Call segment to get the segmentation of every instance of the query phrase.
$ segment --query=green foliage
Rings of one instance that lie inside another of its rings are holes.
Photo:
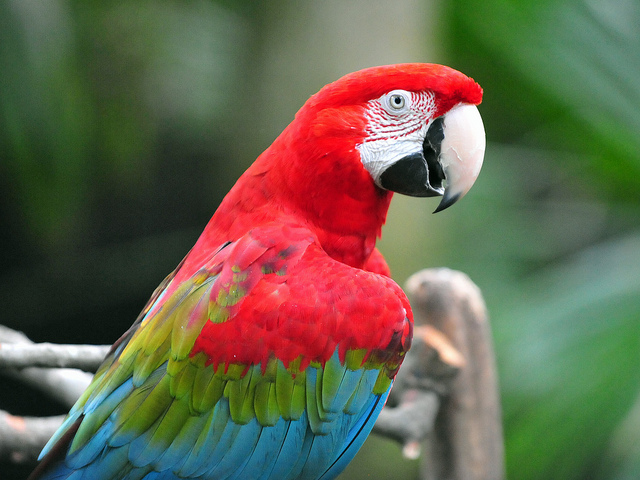
[[[167,146],[179,145],[183,155],[199,155],[202,150],[209,155],[226,142],[227,129],[234,119],[230,92],[238,75],[238,55],[244,46],[243,34],[247,28],[236,15],[210,2],[197,2],[185,7],[170,1],[153,2],[141,1],[128,3],[94,2],[73,4],[51,2],[44,5],[19,2],[0,2],[0,42],[3,47],[0,57],[0,112],[3,127],[0,133],[3,156],[2,170],[9,180],[17,206],[21,208],[30,233],[48,253],[76,246],[92,225],[96,200],[113,195],[140,198],[152,187]]]
[[[640,186],[640,139],[636,133],[640,128],[640,85],[637,80],[640,69],[640,37],[637,33],[640,7],[636,2],[590,2],[574,0],[555,2],[519,2],[497,0],[479,3],[466,1],[455,2],[451,39],[463,62],[471,59],[488,94],[486,103],[492,112],[491,119],[500,122],[494,139],[509,143],[522,142],[573,150],[579,155],[565,167],[610,194],[613,199],[638,200],[635,194]]]
[[[502,389],[509,479],[606,479],[639,478],[637,408],[640,389],[640,355],[640,231],[636,230],[640,214],[640,82],[640,37],[636,31],[640,20],[640,3],[587,1],[535,2],[496,0],[481,2],[462,0],[450,4],[450,48],[459,68],[471,73],[484,87],[487,94],[482,108],[489,139],[504,146],[490,145],[475,205],[469,205],[463,224],[452,226],[465,241],[456,240],[455,248],[475,237],[475,247],[456,261],[484,290],[493,320]]]

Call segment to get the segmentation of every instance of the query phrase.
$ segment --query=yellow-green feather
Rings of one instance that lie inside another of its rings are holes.
[[[188,402],[179,400],[175,400],[171,404],[165,414],[159,420],[156,428],[149,442],[155,451],[164,451],[172,442],[175,437],[179,434],[181,429],[188,419],[190,415],[190,411]]]
[[[275,386],[277,372],[280,361],[275,359],[269,359],[257,382],[254,397],[254,409],[256,418],[261,425],[274,426],[280,417],[280,412],[276,395],[276,384]]]
[[[328,411],[336,411],[331,406],[336,398],[346,372],[345,373],[346,367],[340,363],[338,356],[334,354],[325,364],[322,376],[322,381],[320,394],[321,398],[321,405],[323,410]],[[339,407],[341,409],[343,405]]]
[[[183,359],[188,357],[192,350],[196,340],[206,322],[208,321],[209,305],[209,296],[213,285],[213,281],[209,281],[199,286],[185,301],[183,305],[176,309],[171,340],[171,347],[172,357],[178,359]]]
[[[266,426],[274,426],[281,416],[276,395],[275,381],[270,379],[264,379],[256,385],[254,401],[254,407],[256,418],[261,425]]]
[[[213,409],[215,405],[222,396],[227,382],[221,375],[215,374],[212,366],[207,366],[200,371],[196,376],[194,380],[194,386],[192,392],[192,400],[193,410],[197,412],[205,412]]]
[[[179,362],[175,361],[172,363],[181,363],[183,365],[178,374],[173,377],[172,378],[170,386],[170,393],[177,399],[181,399],[193,391],[193,386],[198,370],[204,368],[202,364],[198,365],[197,362],[187,359]]]
[[[365,361],[365,357],[368,355],[368,350],[364,349],[355,349],[353,350],[347,350],[345,356],[345,365],[347,369],[353,370],[357,370],[362,368]]]
[[[305,373],[299,371],[294,374],[291,370],[291,364],[288,370],[280,360],[277,364],[275,380],[275,393],[278,406],[281,416],[286,420],[298,420],[301,416],[306,405],[306,386]]]
[[[310,367],[309,368],[306,373],[306,409],[307,415],[311,429],[314,434],[324,434],[328,433],[328,426],[326,422],[325,412],[323,412],[321,405],[321,398],[318,394],[321,390],[321,370]]]
[[[121,408],[118,413],[119,420],[122,422],[119,429],[119,433],[127,437],[135,437],[144,432],[152,426],[159,417],[165,413],[173,401],[173,397],[169,393],[170,376],[164,375],[160,380],[148,393],[143,389],[139,389],[135,391],[121,404]]]
[[[376,382],[373,388],[373,393],[377,395],[381,395],[387,391],[391,385],[392,381],[387,372],[383,369],[381,369]]]
[[[255,416],[254,405],[254,400],[255,388],[260,379],[260,372],[251,367],[242,378],[228,381],[223,395],[228,398],[231,417],[236,424],[246,424]]]

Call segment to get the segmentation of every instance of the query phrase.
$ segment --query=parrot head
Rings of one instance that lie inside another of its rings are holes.
[[[384,190],[419,197],[443,196],[435,212],[448,208],[466,194],[474,183],[482,165],[485,147],[485,134],[482,120],[476,106],[482,100],[482,89],[475,81],[454,69],[436,64],[400,64],[366,69],[348,75],[325,87],[307,102],[306,108],[316,112],[315,131],[325,136],[351,136],[360,161],[377,187]],[[347,135],[344,128],[351,130]]]

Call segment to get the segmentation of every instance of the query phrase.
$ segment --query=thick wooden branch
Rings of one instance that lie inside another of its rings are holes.
[[[373,429],[374,433],[393,439],[403,445],[403,455],[409,459],[417,459],[421,454],[421,442],[433,431],[435,420],[441,404],[440,396],[432,391],[412,390],[409,394],[405,394],[400,404],[395,407],[385,407],[378,418]]]
[[[493,347],[486,309],[480,290],[465,274],[447,269],[431,269],[418,272],[409,279],[406,287],[414,311],[417,333],[425,324],[443,333],[451,348],[439,349],[440,364],[453,366],[449,380],[434,373],[433,367],[416,358],[413,351],[412,358],[407,359],[407,372],[400,371],[399,386],[404,391],[416,388],[416,382],[411,382],[411,377],[441,378],[433,384],[444,388],[440,391],[442,402],[431,431],[424,443],[424,454],[421,470],[421,480],[500,480],[504,478],[504,454],[501,415]],[[426,337],[433,336],[428,330],[416,336],[417,344],[427,343]],[[433,415],[431,410],[424,415]]]
[[[374,432],[391,438],[403,444],[403,454],[408,458],[419,458],[421,451],[421,443],[432,434],[437,416],[443,400],[450,392],[450,383],[464,363],[464,359],[443,334],[429,325],[417,325],[414,330],[413,346],[396,378],[388,406],[381,413],[374,427]]]

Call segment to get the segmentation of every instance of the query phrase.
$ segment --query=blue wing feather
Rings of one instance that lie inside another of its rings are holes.
[[[185,459],[184,463],[175,470],[180,478],[194,478],[195,472],[210,456],[213,451],[218,440],[223,431],[219,428],[215,428],[216,420],[222,417],[222,413],[218,412],[214,409],[209,414],[203,429],[200,433],[194,447],[188,454]]]
[[[229,448],[216,465],[205,476],[205,478],[218,479],[226,479],[233,475],[237,470],[242,470],[249,460],[250,456],[256,445],[263,427],[255,419],[237,429],[238,431],[233,440],[233,448]]]
[[[351,461],[355,455],[359,450],[368,436],[380,412],[384,406],[388,397],[391,387],[382,395],[371,395],[368,407],[358,418],[351,428],[347,437],[342,447],[342,451],[338,456],[335,461],[318,480],[331,480],[338,476]]]
[[[308,423],[306,415],[304,415],[298,420],[292,421],[288,421],[287,429],[283,441],[280,446],[278,451],[274,453],[275,461],[270,475],[263,478],[267,479],[272,479],[283,478],[281,479],[295,478],[296,459],[300,459],[300,461],[306,461],[310,444],[307,439]],[[263,448],[268,449],[273,448],[266,444]],[[306,440],[308,445],[304,444]]]
[[[259,436],[252,451],[247,458],[247,462],[240,468],[236,469],[235,473],[229,477],[229,480],[245,479],[246,478],[257,479],[267,473],[267,479],[278,457],[272,453],[274,446],[282,444],[287,430],[287,420],[280,418],[276,425],[267,427],[262,427]]]

